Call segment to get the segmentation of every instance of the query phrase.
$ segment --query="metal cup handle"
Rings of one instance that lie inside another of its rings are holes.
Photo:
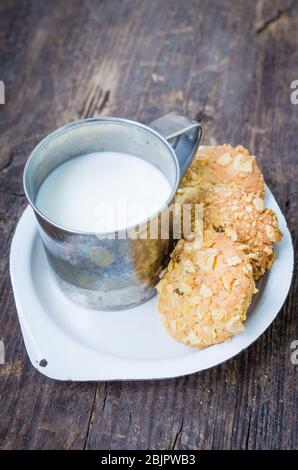
[[[198,122],[183,115],[178,112],[174,111],[150,123],[149,126],[160,134],[174,147],[180,168],[180,176],[181,178],[191,163],[194,157],[202,135],[202,127]]]

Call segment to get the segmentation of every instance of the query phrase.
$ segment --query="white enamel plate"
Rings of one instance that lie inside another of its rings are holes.
[[[266,205],[276,212],[284,238],[276,247],[276,260],[271,270],[262,281],[260,293],[256,295],[247,320],[245,331],[235,337],[229,342],[216,345],[200,351],[180,344],[170,337],[164,329],[157,311],[155,298],[137,307],[123,311],[109,312],[97,311],[80,307],[68,300],[60,289],[48,263],[37,229],[37,223],[31,207],[27,207],[18,223],[11,247],[10,270],[17,310],[25,343],[30,360],[34,367],[47,376],[59,380],[101,381],[118,380],[134,380],[175,377],[200,371],[217,365],[231,358],[249,346],[267,329],[280,310],[289,291],[293,268],[293,250],[291,237],[284,218],[271,192],[267,188]]]

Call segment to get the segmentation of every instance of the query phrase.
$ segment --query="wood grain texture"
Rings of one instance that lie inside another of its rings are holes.
[[[21,182],[23,169],[27,156],[40,139],[59,126],[78,118],[99,115],[116,115],[148,122],[174,108],[200,118],[204,127],[203,143],[222,143],[243,144],[257,155],[266,178],[287,218],[296,250],[298,230],[297,213],[298,195],[297,140],[298,106],[290,103],[290,81],[297,79],[298,48],[297,35],[298,2],[282,0],[237,1],[227,0],[80,0],[7,0],[0,3],[0,78],[6,85],[6,104],[0,106],[0,205],[1,249],[0,268],[1,278],[0,337],[6,345],[6,362],[0,369],[0,447],[6,449],[147,449],[283,449],[298,448],[297,413],[297,366],[292,365],[290,343],[297,338],[297,275],[282,311],[274,323],[256,343],[231,361],[208,371],[178,379],[146,382],[88,383],[63,383],[47,379],[32,368],[26,354],[18,322],[8,273],[10,244],[16,223],[26,205]]]

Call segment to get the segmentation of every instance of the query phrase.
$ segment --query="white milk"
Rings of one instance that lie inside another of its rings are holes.
[[[61,165],[52,172],[41,185],[35,202],[38,209],[52,221],[70,229],[90,232],[95,231],[99,233],[116,231],[136,224],[143,221],[157,212],[170,196],[171,187],[167,179],[156,167],[144,160],[124,153],[108,152],[98,152],[80,156]]]

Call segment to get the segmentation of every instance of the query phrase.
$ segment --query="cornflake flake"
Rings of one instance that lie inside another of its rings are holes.
[[[226,166],[230,164],[232,160],[232,158],[230,154],[228,153],[224,153],[217,159],[217,163],[222,166]]]

